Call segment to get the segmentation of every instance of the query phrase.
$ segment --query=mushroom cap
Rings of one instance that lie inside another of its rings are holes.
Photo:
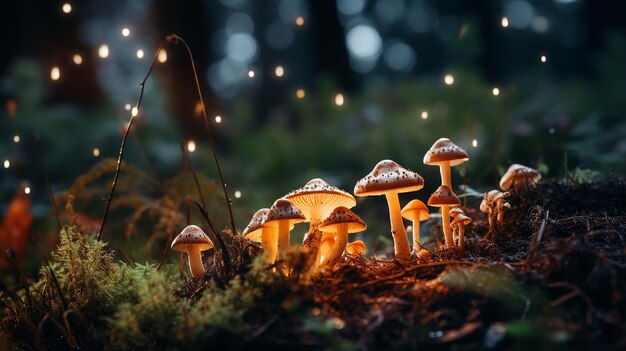
[[[428,201],[429,206],[437,207],[448,206],[455,206],[460,205],[460,201],[458,198],[449,187],[445,185],[441,185],[430,197]]]
[[[541,174],[536,170],[532,168],[519,164],[512,164],[505,173],[501,179],[499,183],[500,188],[505,191],[515,187],[531,184],[537,183],[541,178]]]
[[[261,242],[262,232],[262,225],[266,215],[270,208],[262,208],[257,211],[253,216],[250,222],[247,226],[242,233],[247,239],[257,242]]]
[[[450,166],[455,166],[469,160],[469,157],[466,151],[447,138],[440,138],[434,143],[424,156],[423,163],[429,165],[437,165],[444,162],[450,162]]]
[[[365,255],[366,253],[366,247],[363,241],[359,240],[355,241],[347,244],[346,248],[345,249],[349,255],[357,255],[357,254],[361,255]]]
[[[401,215],[408,220],[417,220],[421,221],[428,220],[430,217],[428,207],[420,200],[415,199],[406,204],[401,211]]]
[[[330,185],[321,178],[313,178],[301,188],[290,192],[284,196],[292,202],[304,215],[307,221],[311,221],[311,214],[314,209],[318,209],[320,214],[321,219],[328,217],[333,210],[339,206],[344,206],[350,208],[356,206],[356,201],[352,195],[334,186]]]
[[[465,215],[464,211],[459,207],[455,207],[455,208],[450,209],[450,216],[454,218],[461,214],[464,215]]]
[[[188,225],[181,232],[173,241],[171,245],[171,249],[177,251],[188,252],[192,250],[192,247],[199,247],[201,252],[202,251],[208,250],[214,247],[213,243],[200,227],[193,225]]]
[[[355,195],[360,196],[383,195],[388,192],[404,193],[405,192],[418,191],[424,187],[424,180],[421,175],[404,168],[397,163],[391,160],[383,160],[378,162],[371,172],[355,184],[354,191]]]
[[[494,189],[486,193],[485,194],[479,208],[481,212],[487,213],[491,213],[492,211],[492,204],[498,196],[502,196],[502,192]]]
[[[465,226],[472,222],[472,219],[469,217],[463,214],[459,214],[459,215],[454,218],[454,219],[450,224],[450,228],[453,228],[461,224]]]
[[[342,206],[341,206],[334,209],[332,213],[320,224],[319,229],[325,231],[336,232],[336,228],[341,224],[348,224],[348,233],[353,233],[360,232],[366,229],[368,227],[362,219],[347,208]]]
[[[297,223],[304,222],[306,219],[303,213],[288,199],[284,198],[279,198],[281,199],[276,200],[267,213],[264,221],[262,225],[265,226],[278,226],[278,221],[289,221],[289,225]]]

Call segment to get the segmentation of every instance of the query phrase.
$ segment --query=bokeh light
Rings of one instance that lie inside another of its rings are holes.
[[[60,68],[57,66],[53,66],[50,72],[50,78],[54,81],[56,81],[60,79],[61,73]]]

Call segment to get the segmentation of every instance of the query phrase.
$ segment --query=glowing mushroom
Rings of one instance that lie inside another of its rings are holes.
[[[188,225],[173,241],[171,245],[172,250],[184,252],[188,252],[188,260],[191,273],[196,278],[202,277],[204,273],[204,269],[202,261],[201,252],[213,248],[214,246],[212,242],[209,238],[202,230],[202,229],[195,225]]]
[[[322,266],[332,269],[340,258],[344,251],[348,242],[348,233],[353,233],[360,232],[366,229],[367,227],[365,223],[361,218],[345,207],[337,207],[320,225],[319,228],[327,231],[336,232],[334,244],[331,251],[326,259],[322,262]]]
[[[455,218],[460,214],[465,214],[463,210],[459,207],[455,207],[450,209],[450,214],[451,218]],[[455,243],[458,243],[458,230],[457,232],[458,227],[452,227],[453,229],[452,228],[453,239]]]
[[[450,139],[444,138],[440,138],[431,147],[424,156],[423,163],[429,165],[436,165],[440,167],[441,178],[442,180],[442,185],[446,185],[448,188],[453,189],[451,182],[451,176],[450,171],[452,166],[455,166],[469,160],[469,156],[465,150],[453,143]]]
[[[277,254],[278,226],[264,226],[262,225],[265,220],[266,215],[270,208],[263,208],[256,212],[248,225],[244,230],[242,234],[249,240],[261,243],[263,249],[267,255],[267,264],[274,264]]]
[[[291,225],[305,221],[305,217],[301,211],[289,200],[284,198],[280,199],[276,200],[272,206],[266,214],[265,219],[263,223],[263,227],[277,227],[278,231],[277,249],[279,254],[283,254],[288,251],[290,244],[290,230],[294,227]]]
[[[429,211],[426,205],[421,201],[416,199],[411,201],[402,209],[401,213],[404,218],[412,221],[413,241],[413,254],[417,256],[421,248],[420,239],[420,222],[430,219]]]
[[[418,174],[404,168],[392,160],[381,160],[370,173],[356,183],[354,190],[354,195],[361,196],[385,195],[388,204],[390,219],[392,236],[394,241],[394,250],[396,258],[407,259],[410,255],[410,246],[406,234],[401,214],[401,210],[398,195],[398,193],[417,191],[423,188],[424,184],[424,179]]]
[[[346,249],[345,249],[348,254],[352,256],[362,255],[362,256],[366,254],[366,248],[365,243],[361,240],[357,240],[355,241],[347,244]]]
[[[538,171],[532,168],[523,165],[517,164],[512,164],[505,173],[501,179],[499,183],[500,188],[504,191],[514,188],[525,186],[530,186],[535,184],[540,181],[541,175]]]
[[[452,206],[456,206],[460,205],[460,201],[456,195],[452,191],[448,186],[442,184],[431,196],[428,201],[429,206],[437,207],[441,207],[442,223],[446,247],[450,248],[454,246],[453,237],[450,228],[450,223],[449,208]]]
[[[324,232],[321,241],[319,251],[319,262],[316,263],[319,264],[325,260],[327,258],[335,243],[335,237],[336,233],[332,232]]]
[[[463,247],[464,231],[465,226],[472,222],[472,219],[463,214],[458,214],[450,224],[450,228],[456,228],[459,234],[458,237],[458,245],[461,249]]]

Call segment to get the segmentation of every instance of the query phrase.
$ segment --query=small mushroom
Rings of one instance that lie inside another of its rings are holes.
[[[440,167],[441,178],[442,180],[442,185],[446,185],[452,190],[450,168],[469,160],[469,157],[466,151],[447,138],[440,138],[431,147],[424,156],[423,163],[427,165],[436,165]]]
[[[278,231],[277,250],[279,254],[283,254],[288,251],[290,244],[290,231],[293,227],[293,224],[299,223],[305,221],[305,217],[301,211],[289,200],[284,198],[276,200],[272,206],[266,214],[265,219],[263,223],[263,227],[277,227]]]
[[[404,168],[392,160],[381,160],[370,173],[356,183],[354,190],[354,195],[361,196],[385,195],[388,204],[392,235],[394,242],[394,250],[396,258],[407,259],[410,255],[410,247],[405,230],[402,218],[398,194],[407,192],[418,191],[424,187],[424,179],[418,174],[409,170]]]
[[[278,226],[264,226],[262,225],[265,220],[266,215],[270,208],[262,208],[256,212],[248,225],[244,230],[242,234],[249,240],[261,243],[263,249],[267,255],[267,264],[274,264],[277,254]]]
[[[494,189],[486,193],[485,194],[479,208],[481,212],[489,214],[488,215],[489,230],[486,237],[491,237],[495,228],[494,218],[498,223],[503,220],[504,216],[504,211],[506,208],[510,208],[510,204],[505,199],[511,194],[507,192],[503,192]]]
[[[456,228],[458,233],[459,233],[458,238],[458,244],[459,248],[463,249],[464,231],[465,226],[472,222],[472,219],[463,214],[458,214],[451,223],[450,226],[452,228]]]
[[[359,240],[347,244],[346,249],[345,249],[348,254],[352,256],[362,255],[363,257],[366,253],[366,247],[363,241]]]
[[[188,225],[173,241],[171,245],[172,250],[183,252],[188,252],[188,260],[191,273],[196,278],[202,277],[204,273],[204,269],[202,261],[201,252],[213,248],[214,246],[212,242],[209,238],[202,230],[202,229],[195,225]]]
[[[450,209],[450,215],[452,218],[456,218],[458,214],[465,214],[463,210],[459,207],[455,207]],[[455,227],[452,229],[453,239],[455,243],[458,243],[458,234],[457,227]]]
[[[321,223],[319,227],[322,230],[336,232],[335,238],[335,242],[331,251],[326,259],[322,262],[322,266],[332,269],[340,258],[345,249],[348,242],[348,233],[353,233],[360,232],[368,228],[362,219],[347,208],[339,206],[330,215],[330,216]]]
[[[420,239],[420,222],[430,219],[429,211],[426,205],[421,201],[416,199],[411,201],[402,209],[401,213],[404,218],[412,221],[413,243],[413,254],[417,256],[421,248]]]
[[[449,226],[450,222],[449,210],[451,206],[456,206],[460,205],[460,201],[456,195],[452,191],[447,185],[441,185],[431,196],[428,201],[428,206],[441,207],[442,224],[446,247],[450,248],[454,246],[452,233]]]
[[[421,248],[423,249],[419,250],[417,257],[421,260],[427,263],[432,261],[432,258],[430,253],[428,250]]]
[[[532,168],[523,165],[517,164],[512,164],[505,173],[501,179],[499,183],[500,188],[504,191],[511,190],[509,189],[525,186],[530,186],[535,184],[540,181],[541,175],[538,171]]]
[[[318,266],[322,262],[327,258],[335,243],[335,237],[336,233],[334,232],[324,232],[322,238],[320,245],[319,252],[319,259]]]

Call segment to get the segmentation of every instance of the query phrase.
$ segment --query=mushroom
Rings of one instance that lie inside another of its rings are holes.
[[[430,252],[428,250],[421,248],[423,249],[419,250],[417,257],[421,260],[427,263],[431,261],[432,259]]]
[[[458,214],[465,214],[463,210],[459,207],[455,207],[450,209],[450,215],[452,218],[456,218]],[[457,227],[453,227],[452,231],[454,243],[458,243],[458,231],[455,229],[459,229]]]
[[[301,188],[290,192],[283,197],[288,199],[305,215],[306,221],[310,222],[310,226],[309,230],[305,235],[303,244],[311,250],[311,254],[315,256],[315,262],[319,262],[319,247],[322,237],[322,233],[317,230],[319,223],[330,215],[335,208],[341,206],[351,208],[356,205],[356,201],[352,195],[336,187],[330,185],[321,178],[313,178]]]
[[[411,201],[402,209],[401,213],[404,218],[412,221],[413,243],[413,254],[416,256],[421,248],[420,239],[420,222],[427,220],[430,218],[429,212],[427,206],[421,201],[416,199]]]
[[[327,258],[322,262],[322,266],[332,269],[340,258],[345,249],[348,242],[348,233],[353,233],[360,232],[366,229],[367,227],[364,221],[346,207],[340,206],[335,209],[318,227],[322,230],[336,232],[335,238],[335,242]]]
[[[450,228],[456,228],[459,234],[458,235],[458,246],[462,249],[463,245],[464,233],[464,227],[473,221],[472,220],[472,219],[464,214],[458,214],[454,219],[450,225]]]
[[[424,156],[423,163],[427,165],[436,165],[440,167],[440,172],[442,181],[442,185],[445,185],[452,189],[451,180],[450,167],[458,165],[469,160],[469,156],[465,150],[453,143],[450,139],[444,138],[440,138],[431,147]]]
[[[418,174],[404,168],[392,160],[381,160],[370,173],[356,183],[354,190],[354,195],[361,196],[385,195],[388,204],[392,235],[394,242],[394,250],[396,258],[407,259],[410,255],[410,246],[407,237],[402,219],[398,193],[417,191],[423,188],[424,184],[424,179]]]
[[[505,173],[501,179],[499,183],[500,188],[504,191],[514,188],[524,186],[528,186],[536,184],[541,178],[541,174],[536,170],[532,168],[522,165],[518,164],[512,164]]]
[[[346,249],[345,249],[348,254],[352,256],[363,255],[367,254],[366,253],[366,247],[363,241],[361,240],[357,240],[355,241],[347,244]]]
[[[278,226],[262,226],[269,208],[262,208],[255,213],[247,227],[244,230],[242,234],[249,240],[261,243],[263,249],[267,255],[267,264],[274,264],[277,254]]]
[[[318,265],[325,260],[332,249],[335,243],[335,237],[336,233],[332,232],[324,232],[321,241],[319,251],[319,260]]]
[[[456,195],[452,191],[449,187],[445,185],[441,185],[431,196],[428,201],[429,206],[437,207],[441,207],[442,223],[445,240],[446,247],[449,248],[453,247],[454,245],[452,234],[449,226],[450,222],[449,210],[450,206],[456,206],[460,205],[460,201]]]
[[[491,237],[494,227],[494,218],[499,222],[503,221],[503,216],[505,208],[510,208],[510,204],[505,199],[511,194],[507,192],[503,192],[494,189],[486,193],[485,194],[479,208],[481,212],[487,213],[488,215],[489,230],[486,237]]]
[[[183,252],[188,252],[188,260],[191,273],[196,278],[202,277],[204,273],[204,269],[202,261],[201,252],[213,248],[214,246],[212,242],[209,238],[202,230],[202,229],[195,225],[188,225],[173,241],[171,245],[172,250]]]
[[[284,198],[276,200],[266,214],[265,219],[263,223],[263,227],[277,227],[278,234],[277,247],[278,254],[283,254],[288,251],[290,244],[290,230],[294,227],[291,225],[305,221],[305,217],[301,211],[289,200]]]

